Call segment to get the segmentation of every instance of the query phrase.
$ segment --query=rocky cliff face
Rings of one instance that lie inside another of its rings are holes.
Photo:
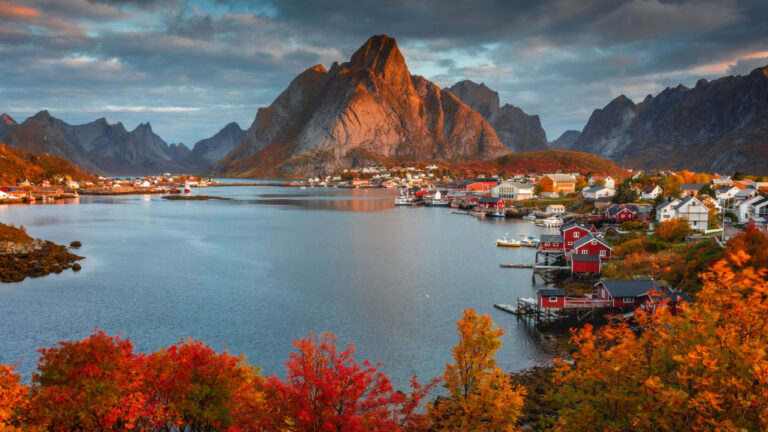
[[[500,106],[498,93],[490,89],[482,83],[478,84],[466,79],[454,85],[448,90],[473,109],[482,115],[494,128],[500,140],[511,152],[539,151],[547,148],[546,134],[541,125],[539,117],[535,115],[529,115],[517,107],[507,104]]]
[[[581,136],[581,132],[576,130],[567,130],[559,137],[555,140],[549,143],[548,147],[552,149],[564,149],[566,150],[571,149]]]
[[[0,140],[11,130],[18,124],[15,121],[9,114],[3,113],[0,117]]]
[[[241,142],[245,132],[237,123],[231,122],[213,136],[199,141],[193,146],[193,150],[188,157],[195,163],[199,164],[202,169],[224,157],[230,151]]]
[[[85,171],[101,174],[120,175],[135,175],[158,174],[164,172],[197,173],[210,163],[203,161],[195,163],[190,160],[191,152],[184,144],[169,145],[155,134],[148,123],[141,124],[132,131],[127,131],[121,123],[111,124],[102,118],[90,123],[79,125],[71,125],[50,115],[47,111],[42,111],[6,132],[3,141],[10,146],[33,153],[53,155],[69,160]]]
[[[727,173],[738,171],[759,175],[768,175],[768,67],[756,69],[746,76],[730,76],[711,81],[701,80],[691,89],[681,86],[666,89],[654,97],[649,96],[639,104],[635,104],[624,96],[620,96],[603,108],[594,111],[573,149],[597,154],[629,167],[681,169]]]
[[[373,37],[354,53],[350,61],[342,64],[334,63],[329,71],[319,64],[305,71],[294,79],[289,86],[269,107],[261,108],[240,144],[211,168],[211,174],[237,176],[307,176],[383,161],[422,161],[437,160],[456,161],[494,158],[507,152],[490,124],[480,115],[449,92],[418,76],[411,76],[394,39],[384,35]]]

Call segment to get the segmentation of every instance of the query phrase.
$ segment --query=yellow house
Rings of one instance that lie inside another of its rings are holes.
[[[559,196],[561,193],[564,194],[574,193],[576,180],[575,176],[568,174],[547,174],[538,182],[542,187],[542,195],[546,197],[552,197]]]

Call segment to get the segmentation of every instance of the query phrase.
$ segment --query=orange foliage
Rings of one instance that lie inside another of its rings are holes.
[[[14,412],[20,410],[28,394],[28,387],[21,384],[20,377],[11,366],[4,365],[0,365],[0,432],[13,432],[22,430],[12,426]]]
[[[497,431],[506,432],[518,430],[516,423],[523,405],[525,389],[512,384],[509,378],[496,364],[494,356],[502,344],[499,339],[504,330],[499,327],[495,327],[487,315],[478,316],[473,309],[464,312],[464,317],[457,322],[459,343],[452,349],[454,364],[446,364],[445,385],[450,394],[448,399],[439,401],[430,413],[437,431]]]
[[[655,236],[665,241],[676,242],[682,241],[684,238],[692,233],[688,220],[683,218],[677,218],[664,221],[655,229]]]
[[[58,175],[65,176],[69,176],[76,180],[86,179],[95,180],[94,176],[81,171],[70,162],[64,159],[48,155],[40,155],[9,147],[0,142],[0,185],[5,184],[16,184],[17,181],[27,179],[33,182],[38,182],[46,179],[50,179]]]
[[[577,348],[573,366],[559,360],[556,381],[559,410],[557,429],[565,431],[598,430],[689,431],[721,430],[725,431],[764,430],[768,427],[768,341],[768,270],[745,266],[752,258],[739,249],[714,265],[710,271],[702,275],[703,287],[697,303],[684,307],[674,314],[667,308],[659,308],[654,313],[636,312],[636,321],[644,330],[639,336],[624,322],[614,323],[596,331],[589,327],[573,331],[573,341]]]

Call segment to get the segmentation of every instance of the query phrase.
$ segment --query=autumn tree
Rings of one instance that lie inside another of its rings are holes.
[[[0,432],[12,432],[21,431],[21,429],[15,428],[12,424],[19,420],[16,415],[26,400],[28,395],[28,386],[22,385],[20,377],[11,366],[0,364]]]
[[[118,431],[138,429],[145,418],[146,398],[141,391],[138,361],[139,356],[133,352],[133,344],[127,339],[123,339],[118,336],[112,337],[99,331],[84,339],[74,342],[61,342],[50,348],[41,349],[36,372],[33,373],[29,405],[25,413],[29,424],[52,432],[65,431]]]
[[[171,431],[201,432],[226,430],[231,427],[236,427],[240,430],[260,430],[263,411],[263,393],[264,381],[256,369],[246,363],[244,358],[231,355],[226,352],[218,353],[200,341],[188,340],[152,353],[143,362],[143,388],[148,397],[149,406],[154,407],[153,420],[162,430]]]
[[[525,388],[512,385],[508,376],[496,365],[495,354],[502,344],[499,338],[503,333],[503,329],[495,326],[487,315],[479,316],[471,309],[464,312],[463,316],[457,323],[459,342],[452,350],[454,362],[446,364],[444,379],[449,396],[438,401],[430,411],[436,431],[518,431],[516,424],[524,400]]]
[[[354,350],[351,345],[341,351],[336,348],[337,340],[332,334],[324,333],[319,339],[312,335],[294,342],[296,351],[291,353],[287,364],[288,374],[284,382],[270,376],[268,395],[273,417],[270,430],[360,432],[369,431],[428,430],[429,424],[424,416],[416,413],[434,383],[426,386],[419,385],[416,379],[412,379],[413,392],[409,395],[394,391],[390,380],[373,365],[366,361],[360,364],[353,358]]]
[[[661,240],[672,242],[679,242],[683,240],[692,233],[688,220],[684,218],[676,218],[661,222],[661,223],[655,230],[654,235]]]
[[[653,312],[636,311],[636,324],[644,330],[637,336],[625,321],[611,324],[597,331],[588,326],[573,332],[573,342],[576,346],[572,365],[560,361],[554,389],[558,408],[557,430],[567,431],[598,430],[625,431],[735,431],[768,429],[768,319],[768,269],[748,266],[751,257],[742,250],[735,250],[702,275],[703,286],[696,303],[679,308],[659,307]]]

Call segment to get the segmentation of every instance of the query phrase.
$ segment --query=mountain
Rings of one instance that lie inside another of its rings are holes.
[[[490,89],[482,83],[478,84],[468,80],[464,80],[447,89],[473,109],[482,115],[494,128],[500,140],[511,152],[521,152],[543,150],[547,148],[546,134],[537,115],[528,115],[521,109],[512,105],[506,104],[500,107],[499,96],[497,92]]]
[[[570,149],[578,140],[581,136],[581,132],[574,130],[567,130],[559,137],[555,140],[549,143],[548,147],[552,149]]]
[[[571,149],[594,153],[629,167],[642,168],[683,169],[711,172],[730,173],[737,171],[758,175],[768,175],[768,67],[754,69],[749,75],[724,77],[712,81],[700,80],[693,89],[682,86],[667,88],[655,96],[649,96],[637,105],[625,96],[619,96],[603,108],[594,111],[579,138]]]
[[[4,135],[14,128],[17,124],[13,118],[9,114],[3,113],[0,117],[0,139],[2,139]]]
[[[615,163],[593,154],[581,152],[562,150],[546,150],[542,151],[509,154],[490,160],[455,163],[449,166],[451,172],[461,175],[496,174],[520,174],[535,173],[542,174],[556,172],[579,172],[583,174],[591,173],[595,175],[609,175],[615,178],[628,178],[629,172]]]
[[[201,141],[202,146],[197,155],[182,143],[169,145],[153,131],[150,123],[142,123],[131,131],[127,131],[122,123],[110,124],[103,118],[81,125],[71,125],[50,115],[49,111],[42,111],[24,121],[21,125],[11,126],[4,137],[4,141],[12,147],[38,154],[48,154],[69,160],[82,169],[99,174],[120,175],[138,175],[159,174],[164,172],[187,173],[197,173],[209,165],[212,161],[207,159],[212,154],[223,154],[234,146],[231,140],[240,141],[235,130],[229,125],[223,129],[223,135],[218,139],[222,132],[211,138]]]
[[[198,141],[193,147],[193,149],[187,157],[188,162],[201,166],[201,170],[211,164],[220,160],[242,141],[245,131],[241,129],[237,123],[231,122],[213,136],[209,138]]]
[[[91,179],[95,179],[95,177],[78,169],[70,162],[62,158],[46,155],[39,155],[12,148],[0,142],[0,185],[15,185],[17,181],[26,179],[33,182],[38,182],[45,179],[50,179],[55,176],[69,176],[76,180]]]
[[[456,161],[494,158],[508,152],[492,127],[483,117],[452,94],[422,77],[411,75],[395,40],[385,34],[371,38],[353,54],[349,62],[334,63],[328,71],[321,65],[313,66],[297,76],[269,107],[260,108],[253,123],[244,135],[242,142],[209,170],[211,174],[242,177],[287,176],[308,176],[385,161]]]

